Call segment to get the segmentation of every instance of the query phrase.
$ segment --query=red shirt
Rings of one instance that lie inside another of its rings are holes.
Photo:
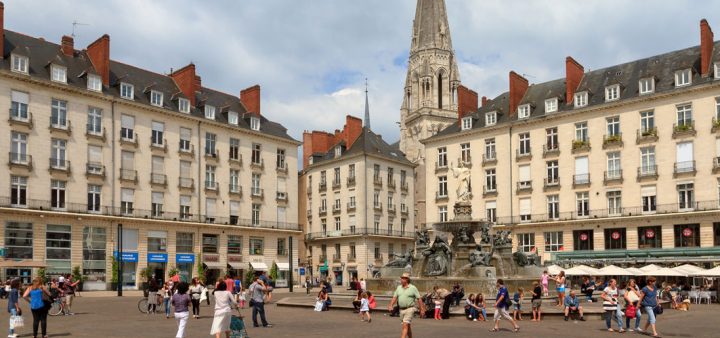
[[[225,283],[227,287],[227,291],[232,293],[234,289],[234,280],[229,278],[225,280]]]

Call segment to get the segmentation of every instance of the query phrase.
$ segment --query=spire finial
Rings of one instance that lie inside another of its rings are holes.
[[[369,79],[365,78],[365,93],[366,98],[365,107],[364,126],[369,129],[370,129],[370,115],[369,108],[368,89],[368,80]]]

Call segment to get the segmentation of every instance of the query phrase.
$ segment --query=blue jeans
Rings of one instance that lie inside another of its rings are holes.
[[[16,316],[17,314],[15,307],[14,309],[13,307],[10,311],[9,328],[10,326],[8,333],[9,331],[9,335],[10,335],[14,334],[14,330],[12,327],[12,322],[13,316]]]
[[[619,329],[623,329],[622,318],[617,310],[607,310],[605,312],[606,327],[610,330],[613,317],[615,317]]]
[[[170,315],[171,306],[170,305],[170,298],[164,298],[163,301],[164,306],[165,310],[166,317],[169,317]]]
[[[260,314],[261,321],[263,326],[268,326],[268,322],[266,320],[264,307],[264,303],[262,302],[254,302],[253,310],[252,311],[252,316],[253,324],[256,328],[257,327],[259,326],[257,320],[257,315]]]
[[[656,322],[656,318],[653,309],[655,308],[652,306],[645,306],[643,307],[648,317],[648,321],[646,321],[650,324],[655,324]]]
[[[484,319],[487,320],[487,315],[486,310],[485,308],[481,308],[481,312],[483,316]]]
[[[641,316],[641,312],[639,307],[637,307],[636,310],[635,324],[635,328],[636,330],[639,329],[640,325]],[[626,328],[628,329],[632,328],[630,326],[631,318],[626,318]]]

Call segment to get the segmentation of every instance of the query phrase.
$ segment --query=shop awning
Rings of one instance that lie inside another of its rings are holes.
[[[202,262],[210,269],[221,269],[225,268],[225,265],[220,263],[221,262]]]
[[[277,264],[276,262],[279,271],[289,271],[290,269],[289,263],[285,263],[279,262]]]
[[[247,270],[249,267],[249,263],[245,262],[228,262],[228,264],[232,269],[243,270]]]
[[[2,260],[0,263],[0,268],[41,268],[48,267],[46,263],[40,261],[28,260]]]
[[[251,265],[255,271],[268,271],[268,265],[262,262],[250,262]]]

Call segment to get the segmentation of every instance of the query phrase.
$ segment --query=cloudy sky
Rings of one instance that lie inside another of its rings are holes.
[[[270,119],[283,123],[294,137],[300,139],[303,130],[333,130],[342,126],[346,114],[362,116],[364,108],[364,78],[369,78],[372,127],[391,143],[399,137],[398,121],[416,0],[249,0],[223,1],[57,0],[51,1],[5,0],[5,28],[57,42],[64,33],[71,34],[74,20],[88,25],[77,26],[75,46],[81,48],[107,32],[111,37],[111,58],[158,72],[168,72],[194,61],[205,86],[236,94],[242,89],[257,83],[262,86],[262,112]],[[699,22],[704,16],[720,33],[720,2],[703,1],[595,0],[531,1],[511,0],[446,0],[451,35],[459,63],[462,83],[490,98],[506,90],[509,70],[526,75],[530,82],[543,82],[564,76],[564,57],[570,54],[588,69],[595,69],[699,44]]]

